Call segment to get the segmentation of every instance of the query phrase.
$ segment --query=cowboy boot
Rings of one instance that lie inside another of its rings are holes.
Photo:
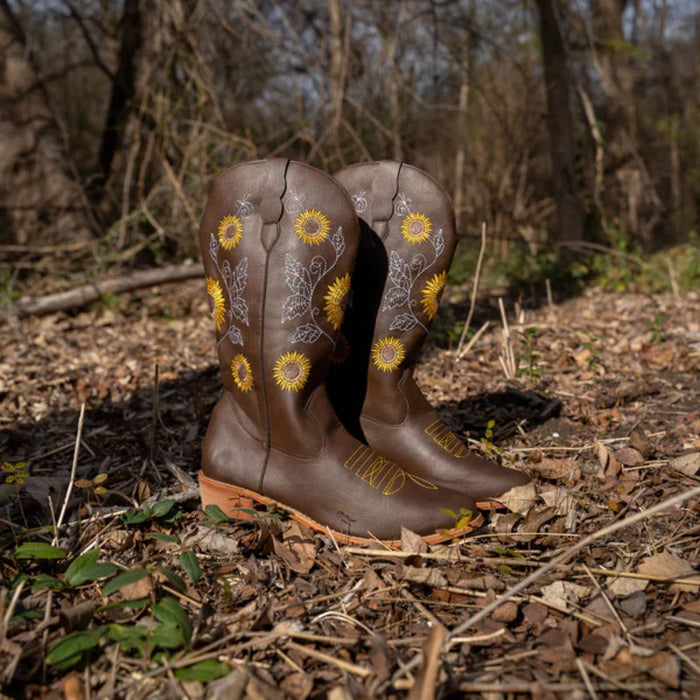
[[[426,173],[405,164],[385,161],[349,166],[334,176],[349,192],[361,222],[362,236],[353,277],[350,305],[342,327],[351,351],[344,363],[333,368],[328,383],[329,395],[339,415],[351,433],[413,474],[442,487],[459,490],[474,498],[480,507],[490,507],[511,488],[529,483],[527,475],[476,456],[452,433],[426,399],[413,379],[413,368],[437,311],[457,242],[453,207],[443,188]]]
[[[313,167],[279,158],[236,165],[218,178],[209,197],[199,231],[211,312],[217,333],[217,350],[225,389],[213,412],[203,447],[202,468],[199,479],[203,505],[216,504],[230,517],[245,519],[257,517],[256,508],[278,504],[294,518],[316,530],[333,534],[340,543],[361,542],[376,538],[394,543],[400,541],[401,524],[435,543],[469,532],[480,522],[473,500],[415,475],[353,438],[343,427],[330,404],[324,384],[336,345],[359,237],[358,223],[346,192],[328,176]],[[467,523],[445,514],[449,510],[459,514],[463,508],[477,516]]]

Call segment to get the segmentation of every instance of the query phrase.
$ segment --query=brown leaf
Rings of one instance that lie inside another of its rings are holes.
[[[304,672],[294,672],[289,675],[281,682],[280,687],[286,694],[295,700],[305,700],[309,695],[313,688],[313,680],[311,676]]]
[[[515,603],[508,601],[497,608],[491,616],[494,621],[506,623],[516,621],[518,614],[518,607]]]
[[[59,614],[59,618],[62,626],[67,633],[86,629],[92,620],[94,613],[98,606],[97,602],[90,600],[86,600],[74,605],[66,603],[62,605]]]
[[[316,547],[313,541],[309,539],[302,529],[301,525],[294,520],[286,531],[282,542],[273,537],[273,547],[275,552],[291,569],[297,573],[304,574],[308,573],[315,564]]]
[[[571,479],[577,469],[575,460],[571,458],[560,459],[544,458],[541,461],[530,466],[543,478],[555,480],[558,479]]]
[[[65,700],[83,700],[85,696],[82,679],[74,673],[70,673],[63,681],[63,692]]]
[[[499,497],[498,501],[504,505],[508,510],[523,514],[528,512],[536,501],[536,489],[534,483],[531,482],[523,486],[516,487]]]
[[[401,551],[408,553],[413,553],[418,554],[428,552],[428,546],[426,542],[423,538],[407,528],[403,526],[401,528]]]
[[[404,565],[401,569],[403,579],[411,582],[441,588],[445,588],[448,584],[446,579],[438,568],[429,567],[421,568]]]
[[[684,591],[689,592],[697,592],[700,588],[700,576],[688,563],[678,556],[668,551],[665,551],[658,554],[645,558],[638,568],[638,573],[647,574],[651,576],[667,578],[678,578],[698,580],[698,584],[674,584],[669,587],[670,592]]]
[[[557,509],[554,507],[547,507],[540,510],[532,509],[521,522],[518,528],[518,533],[525,533],[514,535],[514,539],[519,542],[525,542],[534,540],[537,537],[541,527],[547,522],[557,515]]]
[[[637,450],[631,447],[627,447],[618,450],[613,453],[614,458],[621,464],[629,467],[638,466],[644,463],[645,459]]]
[[[694,476],[700,469],[700,451],[696,452],[691,452],[674,458],[670,461],[670,465],[673,469],[689,476]]]

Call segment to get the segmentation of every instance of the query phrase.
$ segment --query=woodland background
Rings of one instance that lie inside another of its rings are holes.
[[[0,246],[11,263],[1,267],[5,295],[17,296],[34,275],[25,255],[43,246],[74,244],[86,276],[99,275],[112,265],[150,265],[196,257],[194,232],[212,180],[225,168],[238,161],[271,156],[293,157],[332,172],[352,162],[382,158],[404,159],[431,172],[453,196],[468,269],[482,220],[493,242],[492,259],[505,271],[555,277],[558,263],[576,261],[560,278],[585,277],[596,270],[582,255],[612,248],[642,257],[667,246],[691,245],[683,273],[696,280],[700,184],[700,10],[691,0],[490,0],[274,0],[226,2],[219,0],[0,0]],[[61,275],[58,259],[51,274]]]

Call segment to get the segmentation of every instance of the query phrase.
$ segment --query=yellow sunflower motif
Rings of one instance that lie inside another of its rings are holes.
[[[295,352],[288,352],[279,357],[273,369],[273,376],[276,382],[283,390],[290,391],[299,391],[303,388],[307,381],[311,370],[311,364],[308,358],[301,353]]]
[[[371,354],[374,365],[382,372],[389,372],[397,369],[405,357],[405,349],[401,341],[394,337],[385,337],[375,342]]]
[[[244,393],[249,391],[253,386],[253,379],[251,367],[249,362],[245,356],[241,354],[237,354],[233,359],[231,365],[231,371],[234,382],[239,389]]]
[[[333,364],[340,365],[346,361],[350,353],[350,348],[349,343],[344,334],[340,334],[337,340],[333,355],[331,360]]]
[[[350,284],[351,276],[349,273],[341,277],[337,277],[331,285],[329,285],[328,292],[324,297],[326,303],[324,307],[325,314],[328,321],[334,330],[338,330],[341,326],[342,321],[350,289]]]
[[[217,332],[220,329],[224,321],[226,311],[223,291],[219,281],[210,277],[206,278],[210,310],[211,316],[214,320]]]
[[[243,232],[243,224],[240,218],[234,215],[228,215],[221,220],[218,227],[218,238],[223,249],[228,251],[234,248],[241,240]]]
[[[294,223],[294,230],[297,236],[304,242],[311,245],[316,245],[321,243],[327,237],[330,230],[330,223],[327,217],[321,212],[315,209],[310,209],[299,214]]]
[[[423,242],[429,238],[432,230],[432,225],[429,218],[425,215],[421,213],[411,213],[404,217],[401,226],[401,234],[405,240],[411,243],[416,244]]]
[[[436,273],[426,284],[422,292],[421,304],[424,312],[430,320],[433,320],[439,308],[439,302],[445,287],[447,279],[447,271],[440,273]]]

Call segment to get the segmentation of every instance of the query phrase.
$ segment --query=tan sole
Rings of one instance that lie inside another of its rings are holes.
[[[292,518],[318,532],[332,535],[339,544],[347,545],[362,544],[376,544],[379,540],[390,547],[401,547],[401,540],[382,540],[350,536],[322,525],[300,512],[284,504],[247,489],[211,479],[200,473],[199,478],[200,493],[203,507],[216,504],[229,518],[240,520],[252,520],[264,518],[265,514],[261,512],[254,512],[259,505],[267,506],[275,505],[288,512]],[[483,524],[483,517],[480,513],[464,527],[435,532],[422,538],[429,544],[436,544],[465,536]]]
[[[499,510],[504,508],[505,506],[497,500],[494,499],[486,501],[477,501],[476,505],[479,510],[489,511],[494,510]]]

